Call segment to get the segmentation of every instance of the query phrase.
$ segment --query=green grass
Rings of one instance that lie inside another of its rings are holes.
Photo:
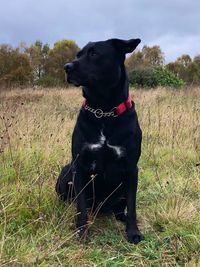
[[[200,121],[199,117],[200,103],[200,93],[199,88],[182,91],[173,91],[165,88],[145,91],[132,91],[143,132],[143,144],[142,155],[139,165],[139,185],[137,201],[138,211],[138,219],[141,230],[146,239],[136,246],[127,242],[123,225],[112,216],[106,217],[98,217],[91,221],[88,238],[85,243],[78,241],[75,225],[75,206],[61,203],[57,198],[54,190],[56,179],[62,165],[70,160],[71,136],[77,113],[82,102],[81,92],[74,88],[66,90],[16,90],[0,93],[0,233],[0,266],[35,266],[39,267],[52,266],[146,266],[200,266],[200,166],[196,166],[200,161]]]

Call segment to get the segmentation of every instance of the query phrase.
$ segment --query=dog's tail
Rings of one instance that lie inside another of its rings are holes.
[[[62,168],[61,172],[58,177],[55,188],[57,193],[59,197],[62,201],[69,201],[69,202],[73,201],[73,200],[75,196],[74,186],[73,179],[73,165],[69,164]]]

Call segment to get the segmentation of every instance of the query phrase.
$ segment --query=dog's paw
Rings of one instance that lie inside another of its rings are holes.
[[[137,244],[144,239],[144,237],[139,230],[134,230],[136,231],[128,232],[127,234],[127,238],[129,243]]]
[[[80,226],[82,227],[79,227],[77,233],[78,231],[78,235],[79,239],[85,241],[87,237],[88,233],[88,227],[84,226]]]

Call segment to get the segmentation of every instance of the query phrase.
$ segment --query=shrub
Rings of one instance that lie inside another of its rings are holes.
[[[153,72],[156,77],[157,81],[160,86],[166,86],[175,87],[177,88],[182,86],[186,83],[181,79],[180,79],[172,72],[165,68],[155,68],[153,71]]]
[[[153,69],[149,68],[145,68],[143,69],[136,69],[129,72],[129,81],[131,85],[138,87],[154,87],[158,86],[158,82],[155,75],[153,71]]]
[[[65,84],[61,81],[60,80],[48,75],[46,75],[42,77],[36,81],[36,85],[37,85],[45,87],[51,87],[62,86]]]
[[[131,85],[138,87],[151,87],[164,86],[168,86],[177,88],[182,86],[185,84],[183,80],[179,79],[175,74],[163,67],[155,67],[157,68],[152,68],[136,69],[129,72],[129,81]]]

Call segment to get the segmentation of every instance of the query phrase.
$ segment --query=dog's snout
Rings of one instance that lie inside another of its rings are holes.
[[[67,73],[73,69],[74,68],[74,64],[72,63],[68,63],[64,65],[64,69]]]

